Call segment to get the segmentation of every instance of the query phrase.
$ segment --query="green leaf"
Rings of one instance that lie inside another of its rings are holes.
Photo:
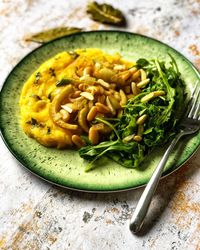
[[[56,27],[58,28],[49,29],[35,34],[31,35],[24,40],[29,41],[31,41],[41,43],[45,43],[55,39],[58,38],[68,35],[76,33],[81,31],[82,29],[74,27]]]
[[[113,24],[117,25],[121,25],[125,24],[125,18],[120,10],[113,8],[111,5],[107,4],[99,4],[95,1],[90,3],[87,6],[87,13],[90,14],[91,18],[96,21],[103,23]]]
[[[137,66],[140,68],[142,68],[148,65],[149,63],[146,59],[142,58],[140,58],[140,59],[136,61]]]
[[[56,84],[57,87],[64,86],[71,83],[73,81],[70,79],[62,78],[64,79],[59,80]]]

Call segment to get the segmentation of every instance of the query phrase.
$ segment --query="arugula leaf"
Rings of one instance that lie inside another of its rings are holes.
[[[138,59],[136,62],[136,66],[137,64],[138,68],[142,68],[148,65],[149,63],[146,59],[142,58]]]
[[[64,78],[62,79],[58,81],[57,81],[56,85],[57,87],[64,86],[71,83],[72,81],[73,80],[69,79]]]

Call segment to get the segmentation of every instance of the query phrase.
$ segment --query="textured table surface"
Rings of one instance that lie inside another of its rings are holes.
[[[178,171],[160,182],[150,210],[146,219],[144,228],[139,235],[132,235],[128,228],[129,219],[144,188],[121,193],[105,194],[89,194],[63,190],[44,182],[31,174],[21,167],[11,155],[5,146],[2,140],[0,140],[0,249],[30,249],[34,250],[59,249],[85,250],[130,249],[183,249],[200,250],[200,150]],[[24,38],[30,33],[42,30],[46,28],[62,25],[82,27],[86,30],[113,29],[113,27],[97,23],[89,19],[85,12],[86,0],[59,0],[55,1],[37,0],[0,0],[0,84],[2,85],[5,78],[14,65],[24,56],[39,45],[32,43],[27,43]],[[125,13],[128,23],[126,30],[143,34],[156,38],[174,47],[187,57],[200,69],[200,0],[186,0],[152,1],[148,0],[132,1],[106,0],[110,3],[119,8]]]

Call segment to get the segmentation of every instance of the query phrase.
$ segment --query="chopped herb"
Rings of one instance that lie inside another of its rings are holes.
[[[38,84],[41,76],[41,73],[39,72],[37,72],[35,76],[35,79],[34,84]]]
[[[26,41],[31,41],[41,43],[45,43],[55,39],[58,38],[75,33],[79,32],[83,29],[72,27],[58,27],[56,28],[55,28],[40,32],[30,36],[26,38]]]
[[[51,100],[52,96],[52,92],[50,92],[47,97],[48,97],[49,100]]]
[[[95,1],[90,3],[87,6],[87,13],[90,14],[91,18],[96,21],[103,23],[106,23],[118,25],[124,25],[125,23],[125,18],[120,10],[113,8],[111,5],[107,4],[99,4]]]
[[[42,99],[38,96],[39,95],[33,94],[30,96],[32,97],[36,100],[38,101]]]
[[[47,127],[47,134],[50,134],[51,132],[51,128],[49,127]]]
[[[73,80],[69,79],[64,78],[62,79],[56,83],[56,85],[57,87],[64,86],[71,83],[72,81]]]
[[[49,67],[49,72],[52,77],[56,77],[55,70],[56,69],[50,68]]]
[[[78,57],[79,57],[79,54],[74,51],[68,51],[68,55],[69,53],[70,55],[74,60]]]
[[[38,123],[36,119],[32,118],[30,119],[32,120],[26,122],[27,124],[34,125],[32,126],[38,125]]]

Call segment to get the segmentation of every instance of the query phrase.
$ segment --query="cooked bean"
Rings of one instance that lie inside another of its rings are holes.
[[[157,97],[165,95],[165,92],[161,90],[162,91],[157,91],[151,92],[143,97],[141,98],[141,102],[147,102],[156,97]]]
[[[88,104],[89,109],[91,109],[94,105],[93,101],[89,101]]]
[[[101,67],[101,64],[98,62],[96,62],[94,66],[96,71],[99,71]]]
[[[146,72],[142,69],[140,69],[141,77],[141,81],[145,80],[147,77]]]
[[[70,120],[70,116],[69,112],[65,111],[67,110],[61,109],[60,112],[62,116],[62,120],[65,122],[68,122],[69,118]]]
[[[96,105],[97,109],[98,112],[103,113],[110,113],[111,111],[107,106],[101,103],[98,102],[94,105]]]
[[[94,101],[94,97],[91,93],[87,92],[81,92],[83,93],[79,94],[87,99],[92,101],[93,99]]]
[[[100,69],[94,73],[95,77],[97,77],[99,79],[103,79],[105,81],[110,81],[112,77],[113,76],[117,73],[113,70],[108,68],[103,67],[105,68]]]
[[[85,91],[88,85],[87,85],[83,83],[82,83],[78,85],[78,87],[81,91]]]
[[[121,99],[119,92],[116,92],[115,90],[114,94],[115,100],[116,98],[119,102]]]
[[[109,96],[110,102],[111,100],[112,106],[116,109],[120,109],[121,107],[119,101],[113,96]]]
[[[96,106],[93,106],[90,110],[87,115],[87,120],[90,121],[94,120],[95,116],[96,116],[97,112],[98,111]]]
[[[135,135],[133,139],[134,139],[134,141],[140,142],[142,139],[143,138],[139,135]]]
[[[116,111],[111,102],[108,96],[106,98],[106,103],[112,114],[115,115],[116,113]]]
[[[105,99],[106,99],[105,95],[100,95],[102,96],[98,96],[97,99],[98,102],[104,104],[105,103]]]
[[[138,90],[137,86],[135,82],[132,82],[131,85],[131,89],[134,96],[137,96],[135,95],[139,94],[139,88]]]
[[[92,67],[86,67],[83,71],[83,76],[87,76],[85,75],[90,76],[92,72]]]
[[[56,124],[58,120],[62,118],[62,114],[58,113],[57,112],[54,116],[54,120],[53,120]]]
[[[87,124],[87,120],[86,120],[88,112],[88,107],[84,107],[83,109],[78,112],[78,122],[80,126],[81,126],[84,131],[88,133],[89,129],[88,125]]]
[[[73,91],[73,89],[74,89],[72,85],[68,85],[61,91],[59,95],[56,95],[51,104],[50,109],[50,115],[53,121],[59,126],[66,129],[72,130],[76,130],[78,127],[78,125],[66,123],[60,118],[58,120],[58,114],[62,117],[60,113],[58,113],[60,109],[60,106],[64,98],[68,97]]]
[[[72,138],[72,142],[79,148],[83,147],[84,145],[85,147],[85,142],[83,141],[79,135],[73,135]]]
[[[83,96],[80,96],[76,98],[69,98],[69,100],[71,103],[78,102],[80,103],[84,98]]]
[[[80,90],[76,90],[72,95],[71,97],[74,98],[76,98],[80,96],[81,91]]]
[[[87,75],[83,75],[85,76],[80,77],[80,80],[88,83],[89,84],[93,84],[95,82],[95,78],[92,77]]]
[[[120,103],[121,107],[125,106],[127,102],[127,98],[123,90],[121,88],[119,92],[121,99]]]
[[[98,83],[103,87],[107,89],[111,88],[110,87],[110,84],[106,82],[102,79],[98,79],[97,83]]]
[[[112,68],[117,71],[125,70],[126,66],[125,65],[117,64]]]
[[[140,75],[140,70],[137,70],[132,76],[132,81],[136,80]]]
[[[86,91],[92,93],[90,94],[94,95],[96,94],[100,92],[99,91],[98,87],[94,86],[89,86],[86,90]]]
[[[147,116],[146,114],[145,114],[141,116],[137,119],[136,124],[138,125],[140,125],[144,124],[145,120],[146,122]]]
[[[124,143],[126,143],[132,140],[133,140],[134,136],[134,134],[126,136],[123,140]]]
[[[89,133],[89,138],[90,142],[94,145],[98,144],[99,140],[99,133],[97,129],[96,131],[96,129],[93,125],[91,128],[90,126]]]
[[[78,125],[74,124],[67,123],[60,119],[57,121],[56,120],[56,124],[65,129],[72,130],[77,130],[78,129]]]
[[[92,126],[94,127],[94,128],[99,131],[103,129],[104,129],[104,124],[102,123],[98,123]]]
[[[150,81],[150,79],[148,78],[138,83],[137,86],[139,88],[144,88]]]
[[[119,73],[114,75],[111,79],[111,81],[115,83],[120,86],[123,86],[129,83],[125,81],[131,76],[131,72],[129,71],[125,71],[123,72],[119,72]]]
[[[112,95],[112,93],[113,95],[115,91],[112,89],[108,89],[110,90],[105,90],[104,93],[108,96]]]
[[[102,123],[98,123],[92,126],[95,127],[99,132],[103,134],[107,134],[111,132],[113,130],[111,128],[106,125]]]
[[[137,71],[137,68],[135,67],[133,67],[129,69],[129,73],[130,71],[132,75],[133,74]]]
[[[137,126],[139,127],[138,128],[137,135],[142,136],[142,135],[144,131],[144,126],[145,125],[141,124]]]

